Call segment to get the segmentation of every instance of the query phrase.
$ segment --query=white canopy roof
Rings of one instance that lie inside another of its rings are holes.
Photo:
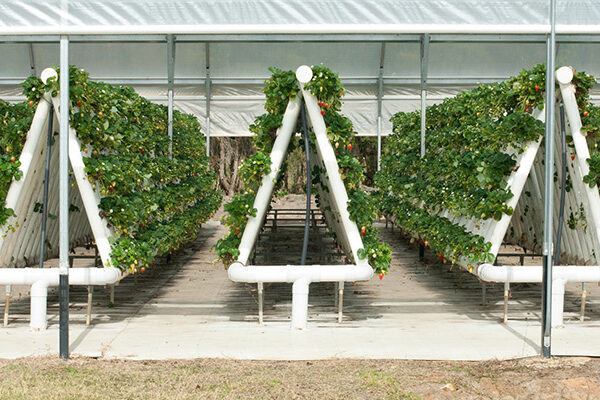
[[[0,26],[4,27],[4,34],[57,33],[123,33],[136,30],[140,33],[250,33],[249,30],[258,33],[311,33],[342,31],[347,33],[402,32],[426,33],[445,32],[545,32],[549,31],[549,0],[492,0],[488,1],[472,0],[169,0],[2,0],[0,4]],[[600,8],[594,0],[559,0],[557,4],[557,33],[587,32],[600,21]],[[430,26],[426,32],[419,25]]]
[[[343,110],[353,121],[359,134],[376,134],[380,108],[383,134],[391,132],[390,116],[396,112],[417,109],[420,103],[422,34],[430,34],[426,72],[429,104],[478,83],[502,80],[546,59],[545,33],[549,31],[549,0],[210,0],[0,0],[0,99],[19,100],[21,91],[17,84],[31,74],[39,74],[44,67],[59,64],[58,34],[68,34],[70,39],[69,62],[90,72],[91,78],[133,86],[143,95],[154,101],[166,103],[169,84],[168,35],[172,35],[175,53],[172,84],[175,108],[196,114],[204,126],[209,111],[211,135],[248,135],[248,126],[263,110],[262,81],[269,76],[268,66],[294,70],[298,65],[323,63],[339,73],[348,91]],[[577,69],[600,76],[600,8],[594,0],[557,0],[558,65],[572,65]]]

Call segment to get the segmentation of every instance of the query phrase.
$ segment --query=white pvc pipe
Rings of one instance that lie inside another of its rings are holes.
[[[306,329],[307,325],[308,290],[310,283],[315,282],[328,282],[361,281],[370,279],[373,274],[373,269],[369,264],[355,265],[308,265],[302,266],[298,265],[278,266],[245,266],[239,262],[235,262],[228,268],[228,276],[231,281],[252,283],[263,282],[282,282],[293,283],[292,292],[292,329]]]
[[[523,191],[524,187],[533,165],[542,140],[542,136],[536,142],[532,141],[527,144],[527,149],[523,154],[519,162],[519,168],[507,179],[507,186],[514,195],[505,204],[515,210]],[[496,257],[501,246],[511,221],[512,215],[503,214],[499,221],[494,221],[489,228],[493,230],[489,241],[492,245],[490,251]],[[536,110],[536,119],[544,122],[545,118],[545,110],[540,111]]]
[[[23,174],[20,180],[17,181],[13,180],[10,186],[5,202],[5,207],[15,210],[15,215],[9,217],[0,232],[0,251],[3,247],[9,227],[18,219],[17,207],[24,205],[19,201],[22,193],[28,186],[26,183],[30,174],[33,173],[31,166],[32,162],[39,160],[39,155],[36,150],[43,135],[42,134],[48,118],[50,106],[49,97],[47,93],[39,103],[35,112],[29,132],[28,130],[27,138],[19,158],[21,165],[19,168]]]
[[[0,285],[31,285],[30,326],[32,330],[44,330],[47,326],[46,309],[47,311],[47,289],[51,286],[58,286],[59,282],[59,268],[2,268],[0,271]],[[106,268],[70,268],[69,273],[69,285],[99,285],[112,284],[121,279],[122,273],[119,269],[112,267]]]
[[[276,180],[284,159],[287,155],[288,146],[293,132],[295,128],[300,110],[301,101],[299,93],[294,100],[289,102],[284,114],[281,127],[277,131],[277,136],[270,155],[271,161],[271,172],[263,177],[260,187],[257,191],[253,206],[257,211],[255,217],[249,216],[239,247],[240,253],[236,261],[246,264],[253,248],[260,229],[264,221],[266,211],[271,201]]]
[[[347,209],[348,197],[345,187],[340,175],[336,155],[327,136],[327,128],[319,106],[317,98],[308,91],[304,89],[304,85],[299,82],[305,103],[308,116],[315,134],[317,154],[325,166],[326,172],[325,181],[329,189],[329,196],[332,197],[339,215],[342,227],[342,231],[337,233],[345,236],[350,247],[355,264],[367,264],[367,258],[359,259],[357,252],[364,246],[357,226],[355,222],[350,220],[349,213]]]
[[[578,107],[575,96],[575,87],[571,83],[573,76],[573,70],[569,67],[561,67],[556,74],[556,78],[559,84],[562,97],[569,124],[572,137],[576,152],[577,165],[579,168],[582,177],[589,174],[589,167],[588,162],[590,155],[586,138],[582,135],[581,130],[582,125]],[[586,184],[585,189],[590,206],[589,210],[591,214],[592,224],[599,241],[600,239],[600,196],[597,184],[592,187]]]
[[[563,326],[564,299],[565,285],[569,282],[600,282],[600,266],[553,266],[552,297],[552,314],[551,321],[552,327]],[[490,264],[482,264],[477,269],[476,273],[483,282],[514,282],[519,283],[542,282],[543,269],[542,266],[494,266]]]
[[[153,34],[304,34],[443,34],[550,34],[551,27],[547,24],[213,24],[181,25],[165,24],[129,25],[70,25],[16,26],[5,26],[0,32],[0,36],[13,35],[72,35]],[[584,25],[556,24],[556,34],[600,34],[600,25]]]
[[[93,189],[85,171],[85,167],[81,152],[81,142],[77,137],[74,129],[69,126],[69,157],[74,176],[78,186],[81,197],[96,244],[101,259],[104,266],[110,266],[110,255],[111,249],[109,237],[113,236],[107,225],[106,219],[100,217],[98,204],[100,200]],[[59,96],[52,99],[56,115],[60,120],[59,100]]]

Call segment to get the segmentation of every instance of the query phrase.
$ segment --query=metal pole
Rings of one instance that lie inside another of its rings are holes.
[[[303,101],[300,109],[304,141],[306,162],[307,177],[306,196],[306,208],[305,227],[301,259],[301,265],[305,265],[308,245],[310,221],[311,199],[311,165],[310,154],[309,137],[305,105]]]
[[[380,169],[381,159],[381,146],[382,138],[381,140],[382,128],[382,107],[383,85],[384,62],[385,60],[385,48],[386,44],[381,42],[380,58],[378,79],[377,96],[377,171],[381,170]]]
[[[542,304],[542,357],[551,358],[551,315],[553,247],[553,206],[554,140],[555,80],[554,76],[555,68],[555,19],[556,7],[555,0],[550,0],[550,16],[551,32],[547,39],[546,92],[546,118],[545,141],[545,182],[544,205],[544,230],[543,259]]]
[[[206,155],[210,158],[210,134],[211,128],[210,121],[211,91],[210,64],[210,48],[209,43],[205,43],[205,60],[206,68],[205,72],[206,110]]]
[[[420,157],[424,159],[426,152],[426,119],[427,83],[428,67],[429,45],[429,34],[424,34],[421,39],[420,55],[421,95],[421,116],[420,147]],[[425,251],[425,247],[423,243],[419,243],[419,259],[424,259]]]
[[[59,271],[60,275],[59,284],[59,352],[60,358],[67,360],[69,356],[69,282],[68,278],[69,268],[69,171],[68,145],[69,125],[69,40],[67,36],[61,36],[60,41],[60,128],[59,146],[60,150],[59,186],[60,192],[59,215]]]
[[[175,48],[173,35],[167,35],[167,52],[168,86],[168,125],[169,147],[168,151],[169,153],[169,158],[173,159],[173,113],[174,101],[173,97],[174,81]]]
[[[45,172],[44,178],[43,201],[42,224],[41,232],[40,253],[39,268],[43,268],[45,253],[46,233],[47,226],[48,204],[49,178],[49,174],[51,154],[53,119],[54,118],[53,114],[54,108],[50,106],[48,119],[47,140],[46,149]]]
[[[429,34],[422,35],[420,56],[421,65],[420,63],[421,71],[421,119],[421,158],[425,157],[426,149],[426,112],[427,90],[428,61],[429,51]]]

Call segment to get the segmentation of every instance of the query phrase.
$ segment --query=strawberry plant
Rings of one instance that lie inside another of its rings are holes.
[[[392,119],[394,133],[386,140],[381,170],[376,176],[378,207],[381,212],[395,218],[397,223],[410,234],[422,241],[427,241],[433,251],[454,263],[460,259],[466,260],[469,270],[476,263],[493,262],[495,256],[489,252],[491,244],[478,235],[468,232],[465,228],[442,216],[446,210],[454,216],[464,216],[475,220],[500,219],[505,214],[512,215],[513,210],[505,204],[513,196],[505,180],[517,168],[515,156],[525,150],[528,142],[537,140],[544,134],[544,125],[532,117],[533,109],[543,109],[545,81],[545,65],[537,65],[531,70],[524,70],[518,75],[504,82],[486,85],[464,92],[426,109],[427,154],[420,158],[420,111],[395,114]],[[587,74],[576,74],[577,97],[580,102],[584,100],[592,82]]]
[[[6,208],[6,197],[11,184],[13,180],[19,180],[22,176],[22,172],[19,168],[21,164],[19,160],[26,138],[27,133],[32,122],[37,99],[29,101],[15,104],[11,104],[0,100],[0,226],[5,224],[8,218],[15,214],[13,209]]]
[[[363,237],[364,248],[359,251],[359,257],[368,259],[370,265],[380,274],[387,273],[391,258],[391,251],[388,246],[378,241],[376,229],[371,225],[375,215],[374,203],[369,194],[360,188],[364,178],[363,167],[350,152],[354,143],[354,131],[351,121],[340,113],[342,97],[345,91],[338,76],[325,66],[313,66],[313,78],[305,87],[316,97],[327,127],[327,135],[334,148],[341,176],[349,196],[348,207],[351,219],[357,223]],[[228,214],[223,219],[229,230],[228,235],[216,243],[215,249],[219,258],[228,266],[239,254],[238,248],[248,216],[256,214],[253,205],[255,192],[259,187],[262,177],[270,172],[271,168],[270,154],[277,130],[281,125],[284,113],[289,101],[294,99],[299,89],[294,72],[271,68],[272,76],[265,84],[264,92],[267,99],[265,104],[266,114],[258,117],[250,127],[250,131],[255,132],[254,143],[257,153],[246,161],[239,170],[244,184],[244,191],[224,207]],[[320,181],[325,169],[315,164],[312,171],[312,184],[321,186],[322,190],[327,190],[327,186]],[[304,148],[302,141],[291,140],[289,151],[299,145]],[[285,164],[277,176],[280,183],[285,173]],[[317,194],[317,205],[322,206]],[[314,146],[314,139],[310,145]]]
[[[70,112],[71,123],[81,142],[86,172],[92,186],[100,195],[100,213],[108,222],[115,236],[111,239],[111,261],[114,266],[134,272],[153,263],[156,256],[168,254],[195,239],[201,223],[207,220],[220,205],[222,195],[214,189],[215,179],[205,155],[205,140],[197,120],[194,116],[174,111],[172,154],[167,129],[167,107],[152,103],[140,96],[131,88],[90,81],[86,72],[70,67]],[[46,90],[56,95],[58,91],[57,80],[50,80],[45,86],[37,77],[30,77],[24,84],[24,91],[30,101],[37,101]]]

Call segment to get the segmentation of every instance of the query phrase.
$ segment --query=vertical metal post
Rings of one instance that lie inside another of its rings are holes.
[[[37,76],[37,74],[35,64],[35,60],[33,48],[33,44],[31,43],[29,43],[28,47],[30,66],[30,75],[33,76]]]
[[[174,35],[167,35],[167,61],[168,83],[168,118],[169,154],[169,158],[173,159],[173,124],[174,90],[174,77],[175,55],[175,50]]]
[[[59,319],[59,357],[65,360],[69,358],[69,282],[68,278],[69,268],[69,169],[68,144],[69,122],[69,38],[61,35],[60,43],[60,126],[59,149],[60,153],[59,174],[59,187],[60,191],[59,208]]]
[[[5,328],[8,324],[9,314],[10,303],[11,293],[11,289],[12,289],[11,285],[6,285],[5,290],[5,300],[4,319],[3,324]]]
[[[553,202],[554,148],[555,90],[555,30],[556,0],[550,0],[550,19],[551,31],[547,39],[546,90],[546,116],[545,139],[545,169],[544,220],[543,267],[542,296],[542,357],[551,358],[551,318],[553,245]]]
[[[210,65],[210,48],[209,43],[205,43],[205,62],[206,66],[205,75],[205,85],[206,107],[206,155],[210,158],[210,148],[211,120],[210,116],[211,112],[211,88]]]
[[[41,233],[39,268],[43,268],[45,253],[48,208],[49,174],[51,156],[52,134],[53,128],[54,108],[50,106],[48,120],[47,138],[46,149],[45,172],[44,178],[43,199],[42,222]]]
[[[420,79],[421,96],[421,158],[425,156],[426,150],[426,112],[427,90],[428,61],[429,55],[429,34],[425,34],[421,37],[420,60],[420,68],[421,80]]]
[[[382,141],[381,137],[382,131],[382,107],[383,85],[384,64],[385,58],[385,50],[386,42],[381,43],[380,57],[377,92],[377,171],[381,170],[380,169],[381,159],[381,147]]]
[[[420,157],[424,159],[426,152],[426,113],[427,91],[428,60],[429,54],[429,34],[425,34],[421,36],[420,57],[420,73],[421,77],[420,81],[421,95],[421,114]],[[419,244],[419,258],[423,260],[425,253],[425,249],[424,244]]]
[[[264,305],[264,289],[263,282],[258,282],[257,284],[258,298],[258,314],[259,324],[263,326],[264,318],[264,311],[263,313]]]

